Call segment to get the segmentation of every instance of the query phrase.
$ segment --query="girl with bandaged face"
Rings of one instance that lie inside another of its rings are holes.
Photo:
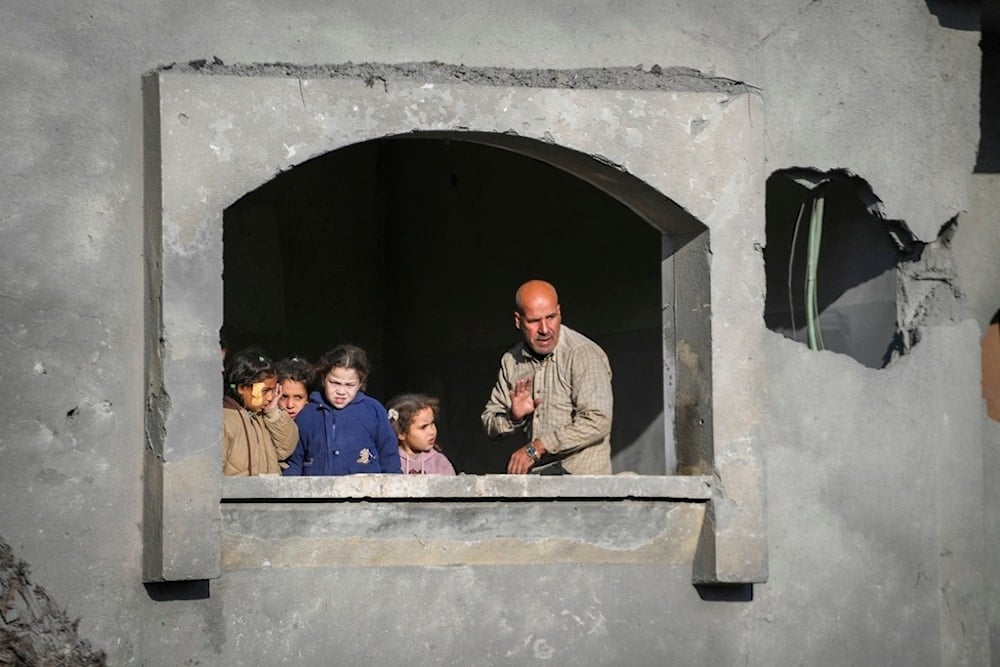
[[[223,473],[228,476],[280,475],[283,466],[281,462],[293,454],[298,438],[298,430],[293,420],[278,406],[282,388],[278,384],[274,364],[260,348],[247,348],[231,356],[225,371],[225,394],[223,400]]]

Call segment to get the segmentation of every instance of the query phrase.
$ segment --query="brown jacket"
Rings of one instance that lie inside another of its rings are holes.
[[[296,448],[298,440],[298,430],[293,420],[281,409],[266,413],[250,413],[231,397],[223,397],[224,448],[223,471],[226,476],[255,476],[263,474],[280,474],[282,469],[278,461],[290,457]]]

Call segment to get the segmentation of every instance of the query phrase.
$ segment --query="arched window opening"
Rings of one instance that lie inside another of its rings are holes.
[[[597,341],[608,353],[614,374],[615,408],[612,439],[614,471],[657,475],[674,472],[672,391],[673,351],[664,354],[664,297],[661,293],[665,248],[682,245],[683,240],[664,244],[663,233],[617,198],[551,163],[455,137],[417,135],[376,139],[333,151],[289,170],[236,201],[224,213],[224,322],[231,347],[260,343],[278,357],[294,352],[312,359],[340,342],[352,342],[367,348],[374,366],[368,392],[383,401],[402,391],[420,391],[441,397],[439,440],[459,472],[501,473],[515,444],[488,441],[478,420],[495,378],[499,356],[518,339],[512,323],[512,291],[527,278],[542,277],[557,286],[566,323]]]

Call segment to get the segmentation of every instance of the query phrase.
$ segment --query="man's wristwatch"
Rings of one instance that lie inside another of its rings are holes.
[[[538,462],[540,457],[538,453],[533,444],[528,444],[525,449],[526,453],[534,462]]]

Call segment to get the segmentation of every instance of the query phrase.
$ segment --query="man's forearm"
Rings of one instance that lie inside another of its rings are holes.
[[[539,437],[546,451],[552,453],[559,453],[575,451],[598,444],[606,439],[610,433],[611,425],[611,409],[603,410],[596,409],[590,411],[578,413],[572,422],[563,427]]]
[[[494,388],[481,416],[481,421],[487,435],[492,438],[499,437],[514,432],[517,427],[511,417],[509,405],[502,400],[503,391],[499,384]]]

